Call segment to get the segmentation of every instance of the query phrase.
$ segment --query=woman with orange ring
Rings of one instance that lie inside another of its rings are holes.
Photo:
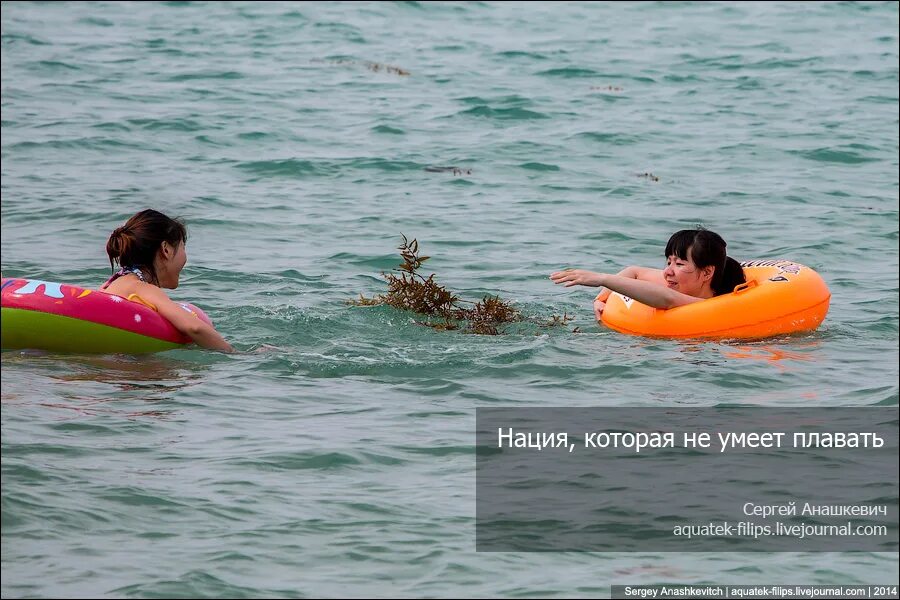
[[[613,290],[653,308],[668,309],[697,302],[733,291],[736,286],[746,282],[740,263],[726,255],[726,243],[720,235],[700,227],[693,230],[681,230],[671,236],[665,249],[666,269],[658,269],[630,265],[615,275],[599,273],[579,269],[554,272],[550,277],[556,284],[564,284],[568,287],[579,285],[608,288],[599,294],[594,303],[594,311],[597,321],[601,320],[606,301]]]
[[[826,317],[830,301],[830,293],[826,284],[814,270],[794,262],[782,260],[761,260],[739,263],[725,254],[725,241],[715,233],[701,229],[683,230],[672,235],[665,252],[667,264],[663,270],[632,266],[615,275],[579,270],[566,270],[553,273],[550,278],[557,284],[606,287],[594,301],[594,316],[609,328],[625,334],[654,337],[755,339],[816,329]]]

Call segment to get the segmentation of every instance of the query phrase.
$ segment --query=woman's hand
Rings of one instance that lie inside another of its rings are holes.
[[[550,275],[551,280],[557,284],[565,283],[565,287],[571,287],[577,285],[581,285],[593,287],[599,287],[603,285],[603,274],[580,269],[566,269],[566,270],[555,272]]]
[[[605,308],[605,302],[599,300],[595,300],[593,304],[594,314],[597,321],[600,322],[602,321],[602,314]]]

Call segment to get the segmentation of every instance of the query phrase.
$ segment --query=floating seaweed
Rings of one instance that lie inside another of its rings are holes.
[[[429,261],[430,256],[419,256],[419,245],[416,239],[410,240],[401,234],[403,241],[398,249],[403,260],[391,273],[381,273],[389,285],[387,293],[368,298],[361,294],[358,299],[347,301],[350,305],[359,306],[387,305],[403,310],[407,310],[430,317],[428,321],[416,321],[416,323],[440,331],[450,331],[459,329],[465,324],[464,332],[485,335],[501,335],[503,325],[526,320],[536,322],[539,327],[565,326],[575,318],[565,313],[561,316],[553,315],[549,321],[539,321],[533,318],[526,318],[508,302],[495,295],[487,295],[477,302],[462,300],[455,294],[437,283],[433,272],[427,278],[418,272],[424,262]],[[460,304],[471,304],[469,309]],[[572,333],[579,333],[577,326]]]
[[[460,328],[459,322],[466,322],[466,332],[489,335],[499,335],[501,325],[521,320],[521,314],[507,302],[496,296],[487,295],[479,302],[473,303],[462,300],[455,294],[437,283],[433,272],[427,278],[418,272],[424,262],[431,257],[419,255],[418,241],[402,235],[403,243],[398,248],[403,261],[392,273],[382,273],[389,286],[387,293],[368,298],[360,294],[359,300],[351,300],[350,305],[367,306],[384,304],[403,310],[408,310],[440,320],[418,323],[440,331],[456,330]],[[471,308],[462,308],[461,303],[474,304]]]
[[[576,318],[573,316],[569,316],[566,311],[562,316],[556,315],[552,315],[548,321],[540,324],[540,327],[547,328],[561,326],[567,326],[569,322]],[[580,327],[574,327],[571,333],[581,333]]]
[[[564,326],[568,324],[568,322],[574,320],[575,316],[569,316],[566,311],[562,316],[556,315],[552,315],[548,321],[541,326],[545,327]]]
[[[374,72],[379,72],[383,71],[401,76],[407,76],[411,75],[410,71],[399,67],[371,61],[358,61],[350,59],[332,59],[328,60],[322,59],[313,59],[313,62],[330,64],[331,65],[361,65]]]
[[[487,335],[499,335],[498,325],[522,320],[519,312],[497,296],[485,296],[481,301],[475,304],[472,309],[457,311],[458,318],[462,318],[468,321],[468,332]]]
[[[465,174],[468,175],[472,174],[472,168],[463,168],[452,166],[428,166],[423,169],[427,172],[437,173],[444,172],[449,172],[455,175],[461,175]]]
[[[378,72],[382,70],[386,72],[396,74],[402,76],[410,76],[410,71],[395,66],[369,61],[363,63],[368,69],[374,72]]]

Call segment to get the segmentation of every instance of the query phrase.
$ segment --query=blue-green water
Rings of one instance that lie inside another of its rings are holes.
[[[280,351],[226,356],[189,349],[144,358],[50,356],[8,351],[2,355],[2,596],[603,596],[611,583],[897,583],[897,553],[685,554],[475,553],[474,417],[477,406],[711,406],[728,401],[763,406],[897,406],[898,400],[898,3],[653,3],[639,4],[485,3],[166,3],[2,4],[2,273],[96,286],[110,273],[103,246],[111,230],[148,205],[188,220],[188,263],[175,297],[204,307],[226,338],[245,351],[271,343]],[[832,307],[825,324],[815,333],[751,344],[653,341],[611,333],[592,323],[590,289],[554,287],[547,274],[566,265],[613,272],[628,264],[659,265],[668,235],[701,222],[724,236],[735,258],[788,258],[816,268],[832,289]],[[524,327],[500,337],[432,331],[395,309],[350,307],[345,300],[386,290],[380,273],[397,265],[400,233],[418,238],[439,281],[468,299],[497,293],[533,317],[576,314],[565,328]],[[429,173],[429,166],[458,166],[472,173]]]

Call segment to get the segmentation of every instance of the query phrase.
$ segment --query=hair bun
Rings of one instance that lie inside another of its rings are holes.
[[[125,226],[115,228],[112,232],[107,243],[107,252],[111,260],[122,256],[130,245],[128,238],[133,236],[130,229]]]

